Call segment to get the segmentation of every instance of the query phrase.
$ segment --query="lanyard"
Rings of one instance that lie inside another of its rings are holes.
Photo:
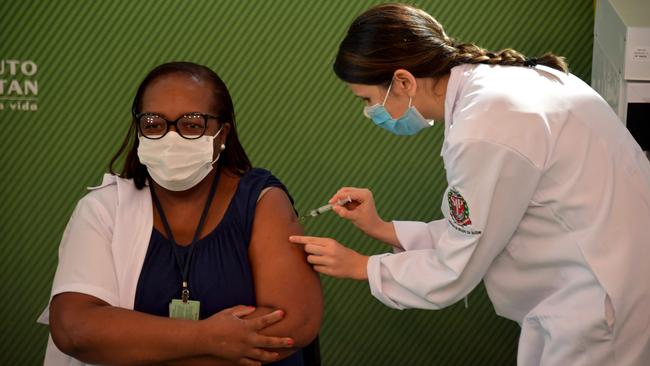
[[[195,245],[201,232],[217,187],[220,175],[219,169],[217,169],[201,216],[192,241],[189,246],[189,251],[184,264],[181,263],[181,255],[179,251],[178,245],[175,240],[170,226],[165,215],[161,204],[155,192],[155,190],[152,184],[150,184],[152,197],[156,207],[163,222],[166,233],[168,238],[171,243],[178,267],[181,271],[182,279],[182,302],[186,304],[189,298],[188,277],[190,263],[192,258]]]

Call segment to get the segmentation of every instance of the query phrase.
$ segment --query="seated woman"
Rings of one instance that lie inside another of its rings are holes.
[[[233,104],[225,84],[211,69],[193,63],[176,62],[160,65],[150,72],[139,87],[133,103],[133,122],[125,141],[110,165],[111,174],[105,175],[103,183],[80,200],[63,235],[49,309],[50,339],[44,364],[165,364],[254,365],[271,362],[275,365],[306,365],[302,349],[316,338],[322,318],[322,294],[318,277],[308,264],[301,248],[288,242],[288,236],[302,233],[285,186],[268,171],[252,167],[238,139]],[[120,175],[114,173],[113,164],[128,150]]]

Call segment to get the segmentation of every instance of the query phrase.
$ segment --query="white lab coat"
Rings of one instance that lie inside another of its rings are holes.
[[[372,256],[367,264],[371,293],[387,306],[399,309],[410,308],[439,309],[462,299],[482,280],[498,314],[518,322],[521,327],[518,355],[518,365],[650,365],[650,164],[638,145],[602,98],[580,79],[543,66],[533,68],[479,65],[462,65],[452,69],[445,101],[445,137],[442,149],[448,184],[442,203],[443,219],[427,223],[395,221],[396,234],[405,252]]]
[[[59,261],[52,287],[50,299],[58,294],[66,292],[78,292],[94,296],[113,306],[129,309],[133,309],[137,284],[148,246],[153,225],[153,209],[149,188],[137,190],[133,181],[106,174],[101,185],[97,187],[92,187],[90,192],[80,200],[65,230],[59,249]],[[50,336],[48,342],[44,362],[45,366],[82,366],[84,363],[65,354],[58,349]],[[39,317],[38,323],[49,324],[49,305]]]

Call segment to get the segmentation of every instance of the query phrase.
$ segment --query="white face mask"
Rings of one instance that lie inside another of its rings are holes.
[[[220,134],[221,128],[215,136],[205,135],[197,139],[190,140],[182,137],[174,131],[170,131],[160,139],[154,140],[139,136],[138,156],[141,163],[146,166],[149,173],[155,182],[166,189],[173,191],[184,191],[193,187],[205,178],[213,168],[213,164],[219,159],[220,153],[213,161],[214,139]]]

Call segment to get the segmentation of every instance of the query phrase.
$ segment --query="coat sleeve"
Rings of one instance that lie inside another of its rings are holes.
[[[59,262],[53,282],[51,297],[64,292],[77,292],[87,294],[103,300],[113,306],[117,306],[119,297],[117,280],[112,252],[113,218],[109,212],[91,192],[79,201],[65,229],[59,248]]]
[[[498,143],[477,139],[465,139],[450,146],[445,154],[448,185],[442,203],[443,219],[428,223],[410,222],[395,222],[397,237],[405,251],[397,254],[385,254],[372,256],[368,263],[368,277],[372,294],[387,306],[398,309],[412,308],[437,309],[450,305],[467,295],[481,280],[494,259],[506,246],[522,218],[536,189],[541,172],[530,160],[510,147]]]

